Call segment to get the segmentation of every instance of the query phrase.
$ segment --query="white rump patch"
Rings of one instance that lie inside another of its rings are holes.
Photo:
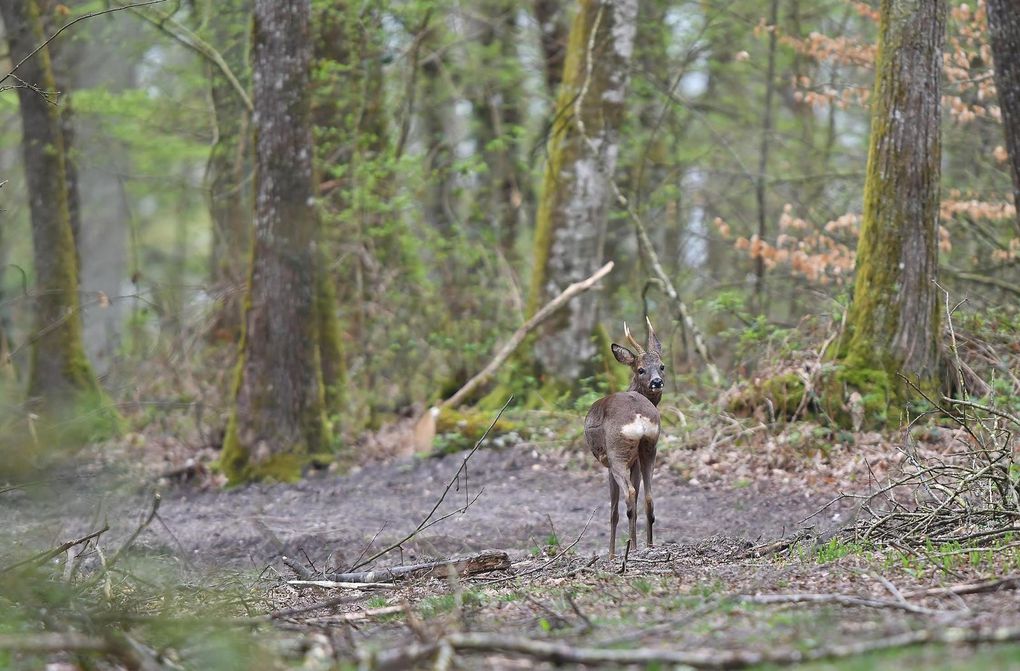
[[[621,435],[625,438],[632,440],[639,440],[643,438],[648,438],[657,441],[659,430],[657,423],[641,414],[637,414],[632,421],[626,424],[621,427]]]

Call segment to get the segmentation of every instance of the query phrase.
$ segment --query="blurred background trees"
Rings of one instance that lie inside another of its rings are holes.
[[[727,386],[768,370],[778,352],[805,349],[865,317],[849,309],[864,290],[855,270],[859,238],[882,209],[907,204],[899,190],[876,198],[867,150],[895,115],[874,80],[893,51],[877,52],[882,12],[906,2],[659,0],[637,3],[420,0],[312,1],[300,48],[310,50],[306,77],[284,78],[282,61],[271,74],[280,97],[297,85],[308,98],[313,184],[307,192],[319,225],[287,262],[302,264],[316,283],[314,309],[306,305],[308,285],[286,286],[272,300],[274,318],[315,319],[316,346],[272,353],[276,358],[316,356],[325,420],[337,430],[330,449],[445,398],[480,369],[504,339],[557,290],[610,260],[617,262],[602,291],[582,298],[548,324],[508,370],[515,388],[550,391],[540,399],[549,408],[574,408],[574,400],[612,385],[595,359],[623,319],[637,325],[650,312],[666,349],[675,399],[712,398],[720,392],[692,351],[693,341],[638,244],[633,219],[641,220],[662,267],[723,370]],[[205,444],[220,445],[231,407],[243,312],[261,309],[244,301],[258,211],[256,190],[285,165],[283,154],[256,159],[255,143],[284,123],[257,111],[258,73],[252,70],[251,1],[155,3],[96,16],[72,26],[2,83],[0,157],[4,186],[0,323],[10,351],[8,387],[20,393],[36,379],[30,355],[61,338],[84,347],[106,390],[140,426],[157,419]],[[939,282],[971,307],[1014,329],[1020,247],[1011,167],[1015,162],[1015,19],[983,1],[954,4],[929,46],[942,72],[927,72],[930,102],[943,103],[911,129],[941,140],[941,148],[902,136],[905,147],[930,164],[923,218],[937,248]],[[8,70],[45,35],[105,3],[4,0]],[[20,148],[41,128],[32,120],[45,119],[48,170],[39,171]],[[935,269],[928,238],[924,254],[904,249],[902,260],[924,284]],[[33,3],[39,26],[25,43],[19,21]],[[55,368],[88,386],[86,360]],[[908,317],[930,344],[940,340],[935,315],[927,325]],[[32,231],[58,234],[59,244],[32,243]],[[193,422],[163,414],[186,407]],[[281,223],[290,232],[308,213]],[[42,201],[31,196],[41,187],[54,192]]]

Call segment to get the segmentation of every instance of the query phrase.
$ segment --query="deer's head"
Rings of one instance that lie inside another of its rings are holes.
[[[632,369],[632,379],[628,391],[635,391],[647,397],[656,406],[661,398],[664,382],[664,376],[665,366],[662,360],[662,348],[661,343],[655,334],[650,321],[646,317],[646,322],[648,326],[648,338],[646,347],[642,347],[633,337],[628,327],[624,324],[625,337],[635,351],[632,351],[626,347],[613,343],[611,348],[616,359],[621,363],[628,366]]]

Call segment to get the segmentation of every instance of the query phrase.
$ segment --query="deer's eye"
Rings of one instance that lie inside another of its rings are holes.
[[[645,372],[646,372],[644,368],[638,368],[638,374],[641,375],[645,374]]]
[[[660,368],[660,372],[665,370],[665,366],[664,365],[660,365],[659,370]]]

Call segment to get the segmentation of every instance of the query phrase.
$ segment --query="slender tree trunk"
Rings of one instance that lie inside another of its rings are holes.
[[[523,82],[517,58],[516,4],[510,0],[491,0],[480,5],[483,12],[480,38],[482,79],[474,96],[475,126],[478,143],[488,169],[485,189],[476,207],[491,225],[506,259],[516,260],[515,245],[522,213],[524,180],[519,158],[520,150],[518,127],[521,122],[521,93]]]
[[[231,481],[269,477],[282,480],[297,478],[310,456],[328,448],[329,430],[325,417],[318,334],[316,273],[318,221],[313,199],[312,147],[309,93],[311,53],[309,0],[255,0],[253,74],[256,129],[256,182],[255,233],[248,294],[245,303],[235,403],[225,440],[221,463]]]
[[[900,373],[929,386],[937,377],[939,324],[937,292],[937,227],[939,216],[941,77],[946,24],[946,6],[941,0],[882,0],[880,33],[860,240],[858,244],[854,294],[841,347],[846,382],[867,392],[884,389],[902,398],[903,388],[896,376]]]
[[[45,47],[20,66],[18,77],[40,91],[24,86],[18,88],[21,111],[24,163],[29,196],[37,288],[35,338],[33,342],[28,387],[29,397],[42,399],[48,407],[64,405],[84,393],[98,396],[98,388],[82,346],[77,261],[68,198],[64,137],[59,108],[44,97],[56,91],[49,52]],[[7,35],[11,62],[19,62],[43,41],[42,23],[34,0],[0,0],[0,7]]]
[[[768,161],[772,129],[773,99],[775,88],[775,75],[779,0],[771,0],[769,23],[771,29],[769,33],[768,56],[766,72],[764,111],[763,117],[756,188],[756,200],[758,212],[758,228],[757,233],[760,240],[765,240],[767,233],[767,209],[766,194]],[[757,313],[765,315],[767,307],[765,293],[765,267],[764,258],[760,255],[755,258],[755,301]]]
[[[69,115],[70,99],[61,99],[65,146],[75,151],[67,159],[69,201],[79,263],[80,298],[85,304],[82,313],[84,347],[94,371],[101,375],[107,372],[120,348],[125,316],[125,300],[117,298],[125,293],[127,278],[127,240],[130,218],[130,207],[121,184],[124,175],[131,174],[130,157],[122,139],[110,135],[104,121],[89,113]],[[127,20],[92,23],[89,39],[58,39],[51,54],[58,88],[76,93],[96,88],[116,94],[135,86],[135,63],[122,57],[121,47],[134,33],[136,26]],[[84,167],[72,176],[76,156],[89,157]],[[73,201],[80,197],[80,224],[76,227]],[[47,32],[51,34],[56,27],[48,27]],[[50,11],[51,19],[60,14]]]
[[[987,0],[988,20],[994,64],[995,79],[1013,182],[1014,203],[1018,204],[1017,225],[1020,231],[1020,6],[1013,0]]]
[[[533,12],[540,31],[540,41],[543,54],[543,61],[546,86],[550,96],[556,95],[563,77],[564,64],[567,52],[568,27],[567,7],[568,3],[558,0],[533,0]]]
[[[209,209],[212,222],[211,283],[215,291],[222,296],[210,333],[216,337],[234,340],[241,334],[241,298],[246,279],[246,270],[251,241],[252,196],[249,179],[252,167],[252,145],[251,118],[236,90],[218,68],[206,62],[215,128],[215,139],[207,164],[206,175]],[[251,0],[216,0],[203,6],[212,39],[227,65],[244,87],[250,84],[248,60],[251,7]]]
[[[441,48],[444,25],[440,19],[432,22],[423,41],[424,56],[421,65],[422,80],[421,105],[421,123],[426,149],[425,166],[427,182],[424,195],[424,216],[430,227],[446,235],[452,231],[454,222],[453,166],[454,158],[450,140],[454,136],[455,126],[452,120],[453,104],[453,95],[445,79],[445,54]]]
[[[529,316],[570,284],[590,276],[603,262],[603,247],[611,189],[609,182],[615,170],[629,79],[629,65],[633,54],[637,12],[637,0],[608,2],[581,0],[571,30],[563,80],[557,104],[556,125],[549,140],[548,155],[536,217],[533,273],[527,310]],[[593,292],[579,298],[545,325],[534,348],[537,362],[550,362],[549,372],[559,379],[574,381],[591,370],[598,349],[593,340],[598,319],[598,296]]]

